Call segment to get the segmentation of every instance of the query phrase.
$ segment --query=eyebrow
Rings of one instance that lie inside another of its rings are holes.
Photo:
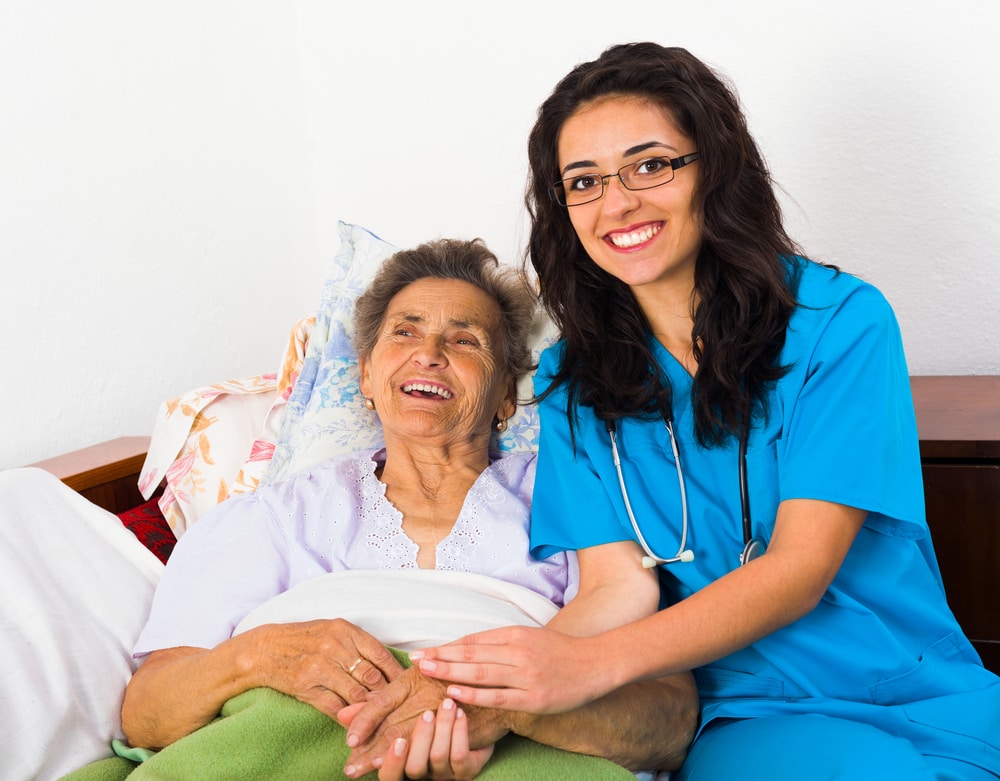
[[[447,322],[452,327],[462,329],[478,329],[488,334],[489,328],[483,323],[477,321],[452,319]],[[386,320],[395,317],[414,324],[422,324],[426,322],[427,318],[420,314],[403,311],[395,313],[388,313]]]
[[[643,152],[655,147],[661,147],[676,152],[676,148],[663,142],[655,141],[649,141],[626,149],[622,157],[629,157]],[[583,160],[570,163],[561,170],[563,174],[571,170],[579,168],[592,168],[597,166],[596,162],[589,160]]]

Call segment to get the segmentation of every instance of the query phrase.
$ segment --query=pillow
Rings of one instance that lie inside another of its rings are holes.
[[[130,655],[145,621],[163,566],[113,514],[96,506],[41,469],[25,468],[0,472],[0,657],[3,661],[0,680],[0,779],[53,779],[111,754],[111,739],[123,739],[119,714],[125,687],[137,664]]]
[[[310,315],[301,319],[292,329],[279,372],[228,381],[196,389],[163,402],[159,408],[149,449],[139,479],[140,493],[148,500],[159,485],[164,484],[164,491],[157,504],[174,534],[179,537],[207,511],[231,495],[254,491],[266,469],[275,445],[285,404],[303,361],[313,319]]]
[[[272,459],[261,483],[274,482],[328,458],[382,445],[381,428],[376,414],[365,409],[356,354],[352,346],[354,301],[367,287],[384,260],[398,249],[364,228],[338,221],[341,244],[323,288],[321,301],[300,374],[286,406]],[[497,450],[511,452],[537,449],[538,417],[535,405],[520,406],[503,433],[495,435],[493,445]],[[556,340],[556,331],[550,320],[541,310],[535,320],[530,339],[531,354],[536,363],[540,352]],[[526,375],[518,385],[518,394],[522,400],[532,396],[532,379]]]

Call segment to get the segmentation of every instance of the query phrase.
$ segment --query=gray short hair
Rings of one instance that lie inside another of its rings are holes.
[[[501,313],[502,351],[497,357],[504,372],[514,380],[533,368],[527,341],[538,304],[536,296],[523,271],[513,267],[503,268],[496,257],[480,238],[473,240],[441,239],[397,252],[386,260],[366,290],[357,300],[354,315],[354,346],[359,356],[368,359],[378,339],[387,309],[392,298],[408,285],[425,278],[452,279],[466,282],[483,291],[497,302]]]

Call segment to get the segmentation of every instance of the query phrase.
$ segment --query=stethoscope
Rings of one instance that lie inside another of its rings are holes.
[[[689,526],[687,497],[684,477],[677,442],[674,434],[672,414],[669,409],[665,409],[663,415],[664,423],[669,436],[677,474],[681,501],[682,525],[678,550],[672,557],[664,558],[654,553],[642,534],[633,512],[626,487],[617,445],[616,423],[613,419],[605,422],[610,437],[612,453],[622,497],[626,511],[638,541],[646,554],[642,559],[642,567],[649,568],[676,563],[693,561],[695,553],[686,546]],[[766,553],[766,545],[762,538],[753,536],[746,459],[747,446],[749,435],[749,416],[740,428],[738,471],[744,548],[740,555],[740,566]]]

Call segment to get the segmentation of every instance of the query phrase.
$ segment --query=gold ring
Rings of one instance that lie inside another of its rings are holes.
[[[358,657],[350,666],[347,671],[349,675],[353,675],[354,671],[360,664],[363,661],[362,657]]]

